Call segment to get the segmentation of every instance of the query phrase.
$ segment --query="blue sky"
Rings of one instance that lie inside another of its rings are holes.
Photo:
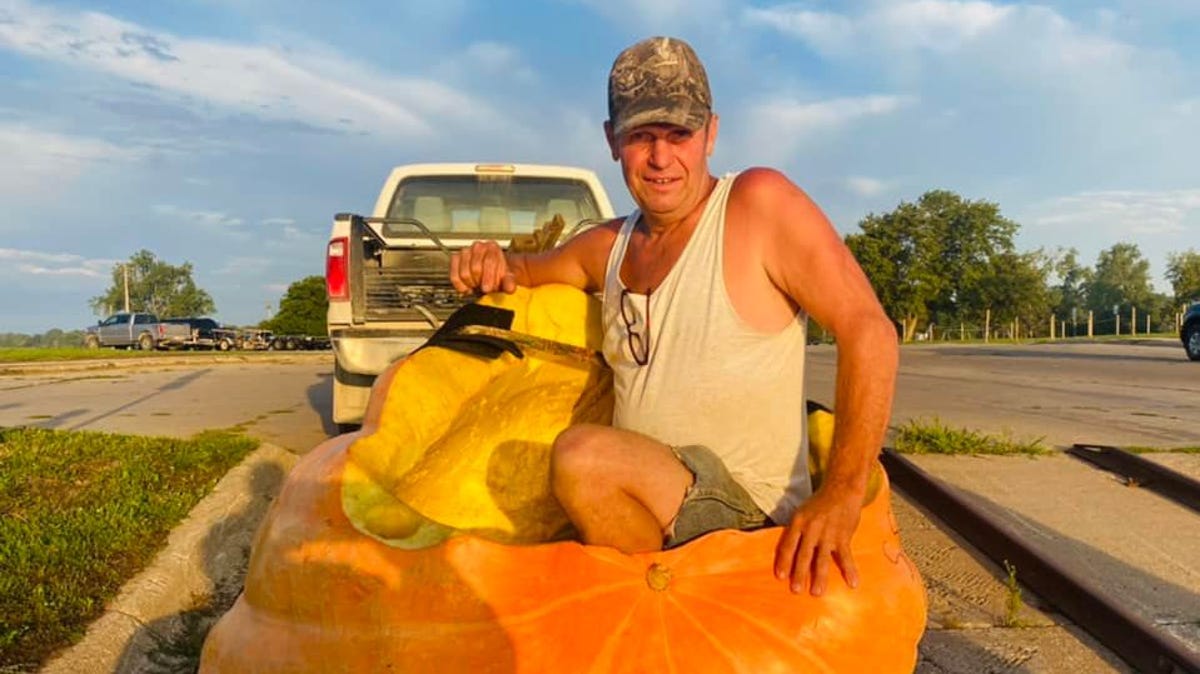
[[[368,211],[390,167],[417,161],[546,162],[586,166],[598,172],[620,212],[632,207],[601,135],[607,70],[618,50],[648,35],[671,34],[690,40],[706,64],[723,125],[711,166],[717,174],[759,164],[779,167],[813,197],[843,234],[856,231],[859,220],[939,187],[999,203],[1004,214],[1020,224],[1020,249],[1076,247],[1089,265],[1100,251],[1124,240],[1139,245],[1162,292],[1166,254],[1200,246],[1200,0],[1064,0],[1040,3],[931,0],[833,0],[785,3],[714,0],[595,0],[300,3],[282,0],[172,0],[82,3],[0,0],[0,332],[76,328],[96,321],[86,301],[106,289],[112,265],[144,247],[171,264],[193,263],[198,284],[213,294],[221,321],[247,325],[263,318],[293,280],[323,272],[324,245],[334,212]]]

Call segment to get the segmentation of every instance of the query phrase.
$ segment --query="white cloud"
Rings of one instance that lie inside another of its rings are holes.
[[[0,47],[27,55],[113,76],[155,89],[159,94],[183,100],[198,100],[222,109],[272,121],[300,122],[331,130],[357,133],[366,132],[390,138],[426,138],[443,131],[448,123],[469,125],[491,120],[494,128],[504,115],[469,95],[430,79],[395,77],[311,44],[299,52],[283,46],[252,45],[176,36],[95,12],[73,12],[29,3],[25,0],[7,0],[0,5]]]
[[[62,189],[63,185],[98,164],[136,161],[146,157],[147,149],[137,147],[123,147],[95,138],[62,134],[21,124],[0,123],[0,157],[5,158],[0,164],[0,196],[27,196],[32,192],[43,192]]]
[[[262,220],[261,224],[270,227],[292,225],[296,224],[294,218],[281,217],[273,217]]]
[[[258,256],[236,256],[226,259],[223,265],[216,269],[212,273],[219,276],[226,275],[235,275],[242,276],[259,274],[270,267],[273,261],[269,258]]]
[[[285,225],[282,230],[284,239],[291,241],[307,241],[317,239],[318,235],[311,231],[303,230],[293,225]]]
[[[734,146],[740,148],[754,148],[756,164],[763,161],[786,162],[803,145],[815,138],[828,138],[829,134],[868,118],[890,115],[915,102],[913,98],[891,95],[840,98],[811,102],[800,101],[790,98],[779,98],[753,103],[738,115],[742,122],[739,128],[743,130],[747,138],[735,140]]]
[[[511,77],[523,83],[531,83],[537,80],[536,74],[524,61],[519,51],[513,46],[497,42],[478,42],[469,46],[461,60],[466,68],[471,71],[486,73]]]
[[[1103,233],[1113,237],[1132,235],[1171,235],[1186,231],[1186,224],[1192,217],[1200,221],[1200,188],[1193,189],[1158,191],[1092,191],[1061,197],[1036,206],[1032,210],[1032,223],[1039,226],[1070,228]]]
[[[888,190],[890,186],[887,182],[869,177],[859,176],[853,176],[846,179],[846,188],[854,195],[866,198],[874,197],[884,193]]]
[[[693,25],[711,23],[724,16],[727,3],[723,0],[579,0],[580,4],[587,6],[608,19],[623,25],[637,26],[646,35],[656,32],[669,31],[682,25]]]
[[[241,226],[244,222],[241,218],[217,211],[185,209],[174,205],[161,204],[152,206],[153,212],[175,221],[184,221],[203,226],[224,229],[233,229]]]
[[[855,14],[810,11],[791,4],[743,11],[743,21],[752,26],[763,26],[795,38],[828,57],[870,61],[908,75],[925,58],[954,54],[960,69],[986,67],[984,72],[975,71],[978,77],[986,76],[987,72],[1006,73],[1018,79],[1061,76],[1064,72],[1104,76],[1103,68],[1126,67],[1137,51],[1129,45],[1102,34],[1087,32],[1048,6],[1029,4],[1004,4],[974,0],[908,0],[867,4],[865,10]],[[943,61],[937,65],[954,69],[955,62]]]
[[[106,278],[110,276],[112,267],[118,262],[110,259],[86,258],[80,255],[68,253],[52,253],[4,248],[0,248],[0,269],[26,274],[54,276],[93,278]]]
[[[798,6],[786,5],[766,8],[747,8],[742,15],[744,21],[752,26],[766,26],[810,44],[819,51],[841,51],[853,42],[858,29],[853,19],[844,15],[827,12],[812,11]]]
[[[785,99],[780,99],[759,104],[751,112],[763,122],[769,122],[778,126],[775,130],[793,134],[809,134],[846,125],[864,117],[883,115],[894,112],[911,101],[901,96],[876,95],[854,98],[842,98],[813,102],[803,102]]]
[[[830,53],[845,53],[871,45],[902,49],[926,49],[937,52],[952,51],[998,27],[1016,9],[1011,6],[1002,6],[980,1],[959,2],[948,0],[915,0],[904,2],[879,3],[861,15],[853,17],[837,13],[813,11],[792,4],[765,8],[747,8],[742,17],[748,24],[766,26],[804,41],[819,51]]]
[[[1194,97],[1180,101],[1173,106],[1173,110],[1179,114],[1185,116],[1200,115],[1200,97]]]
[[[997,28],[1016,10],[1011,6],[1004,6],[980,1],[958,2],[946,0],[917,0],[912,2],[890,3],[883,7],[873,21],[879,30],[889,31],[900,44],[908,44],[935,51],[951,51]]]

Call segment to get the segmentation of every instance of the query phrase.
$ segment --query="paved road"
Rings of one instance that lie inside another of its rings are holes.
[[[1165,340],[1160,344],[1087,344],[1007,346],[919,346],[904,348],[893,416],[894,427],[911,419],[939,419],[944,423],[1022,439],[1043,438],[1047,444],[1066,446],[1076,442],[1164,447],[1200,446],[1200,364],[1187,361],[1178,342]],[[187,435],[202,429],[247,424],[251,433],[302,454],[334,431],[329,415],[332,357],[328,352],[290,355],[285,362],[250,359],[150,366],[38,372],[0,375],[0,425],[30,424],[51,428],[175,435]],[[835,350],[828,346],[811,347],[807,383],[809,397],[832,404]]]
[[[336,431],[330,417],[332,355],[326,351],[274,357],[179,358],[164,362],[130,364],[126,362],[89,369],[80,364],[64,364],[58,367],[33,366],[26,373],[0,375],[0,426],[29,425],[66,430],[87,430],[184,437],[205,429],[241,426],[254,436],[302,454]]]
[[[1188,361],[1177,339],[1144,344],[1038,344],[1007,346],[924,345],[902,348],[901,367],[892,418],[894,427],[912,419],[939,418],[945,423],[995,434],[1011,433],[1015,439],[1043,438],[1047,444],[1062,446],[1080,443],[1165,447],[1200,446],[1200,364]],[[810,348],[809,397],[825,401],[833,400],[834,349],[828,345]]]
[[[1200,363],[1188,363],[1176,341],[1157,344],[962,346],[923,345],[904,349],[892,425],[912,419],[939,419],[946,424],[1065,446],[1075,442],[1172,447],[1200,445],[1200,424],[1196,424],[1200,386]],[[1003,508],[1015,528],[1043,542],[1056,557],[1077,560],[1079,569],[1102,585],[1116,590],[1139,612],[1200,648],[1200,539],[1194,514],[1144,491],[1127,489],[1107,474],[1061,456],[1046,459],[947,457],[921,457],[922,465],[987,507]],[[0,375],[0,425],[34,424],[46,427],[186,436],[201,429],[241,425],[255,436],[303,454],[334,431],[329,416],[331,355],[299,354],[284,362],[249,360]],[[900,497],[895,503],[908,551],[924,574],[930,594],[930,629],[922,645],[921,672],[1127,672],[1119,661],[1057,617],[1038,611],[1035,597],[1020,618],[1024,630],[1004,629],[1006,593],[996,568],[981,562]],[[835,351],[822,345],[811,349],[807,385],[810,398],[832,403]],[[1200,478],[1200,455],[1171,454],[1156,459]]]

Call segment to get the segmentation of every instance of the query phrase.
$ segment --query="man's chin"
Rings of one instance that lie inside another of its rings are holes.
[[[680,198],[674,194],[669,196],[656,194],[649,195],[643,194],[637,199],[640,210],[644,213],[656,215],[667,215],[678,209]]]

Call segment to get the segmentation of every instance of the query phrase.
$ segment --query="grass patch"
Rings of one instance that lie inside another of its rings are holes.
[[[43,348],[31,347],[0,348],[0,363],[85,360],[90,359],[123,359],[160,357],[166,355],[177,355],[182,352],[174,351],[149,351],[106,349],[87,349],[80,347]]]
[[[166,541],[168,533],[215,484],[232,467],[256,446],[256,441],[227,431],[206,431],[187,440],[87,432],[66,432],[32,428],[0,428],[0,569],[0,670],[37,665],[53,652],[77,640],[124,583],[146,565]]]
[[[911,420],[897,430],[894,443],[896,450],[903,453],[918,454],[977,455],[1038,455],[1051,453],[1042,443],[1040,438],[1028,441],[1017,441],[1007,437],[992,436],[968,429],[956,428],[944,424],[936,418],[930,421]]]
[[[1200,454],[1200,446],[1165,447],[1165,448],[1156,447],[1134,446],[1121,448],[1126,451],[1136,454],[1159,453],[1171,453]]]

